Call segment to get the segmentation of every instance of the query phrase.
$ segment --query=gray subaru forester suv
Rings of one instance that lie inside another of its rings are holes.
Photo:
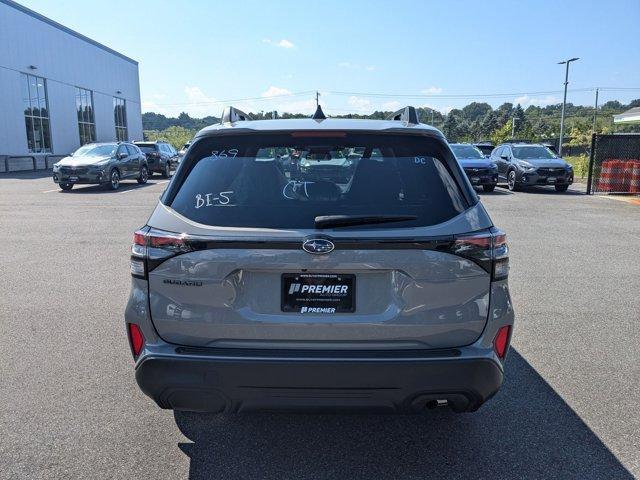
[[[245,113],[233,108],[226,109],[220,124],[200,130],[146,225],[135,233],[131,259],[132,287],[125,314],[127,332],[135,363],[135,376],[140,388],[162,408],[207,412],[239,412],[276,409],[313,411],[368,410],[387,412],[418,412],[445,405],[456,411],[474,411],[498,391],[503,379],[503,367],[511,337],[514,315],[507,284],[508,252],[505,234],[494,226],[440,131],[419,123],[414,107],[406,107],[385,120],[326,119],[320,108],[311,119],[251,121]]]

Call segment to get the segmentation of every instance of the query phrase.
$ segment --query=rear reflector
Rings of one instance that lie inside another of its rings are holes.
[[[132,258],[130,261],[130,271],[132,275],[137,277],[144,278],[145,276],[145,266],[144,259]]]
[[[128,328],[129,338],[131,349],[134,357],[138,357],[144,345],[144,337],[140,328],[137,324],[127,323]]]
[[[509,341],[511,326],[507,324],[507,326],[500,327],[494,339],[494,349],[497,355],[500,359],[504,359],[509,345]]]

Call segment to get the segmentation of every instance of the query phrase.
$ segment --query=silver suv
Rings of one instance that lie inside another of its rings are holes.
[[[311,119],[250,121],[247,115],[233,108],[226,109],[220,124],[200,130],[146,225],[134,234],[131,262],[132,288],[125,315],[138,386],[162,408],[212,412],[237,412],[280,409],[418,412],[446,405],[457,411],[473,411],[498,391],[503,379],[503,364],[509,346],[514,316],[507,284],[508,252],[505,235],[494,226],[440,131],[419,123],[414,107],[407,107],[386,120],[326,119],[320,108]]]

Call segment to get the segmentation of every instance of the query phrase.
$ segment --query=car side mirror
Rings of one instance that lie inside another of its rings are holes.
[[[500,157],[503,159],[508,161],[509,160],[509,156],[505,154],[501,155]]]
[[[127,154],[123,152],[117,154],[117,159],[123,159],[127,157]]]

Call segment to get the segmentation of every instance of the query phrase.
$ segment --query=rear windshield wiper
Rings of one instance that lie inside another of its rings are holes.
[[[343,227],[350,226],[398,222],[416,220],[418,217],[414,215],[329,215],[325,216],[315,216],[315,227],[319,229],[326,228]]]

